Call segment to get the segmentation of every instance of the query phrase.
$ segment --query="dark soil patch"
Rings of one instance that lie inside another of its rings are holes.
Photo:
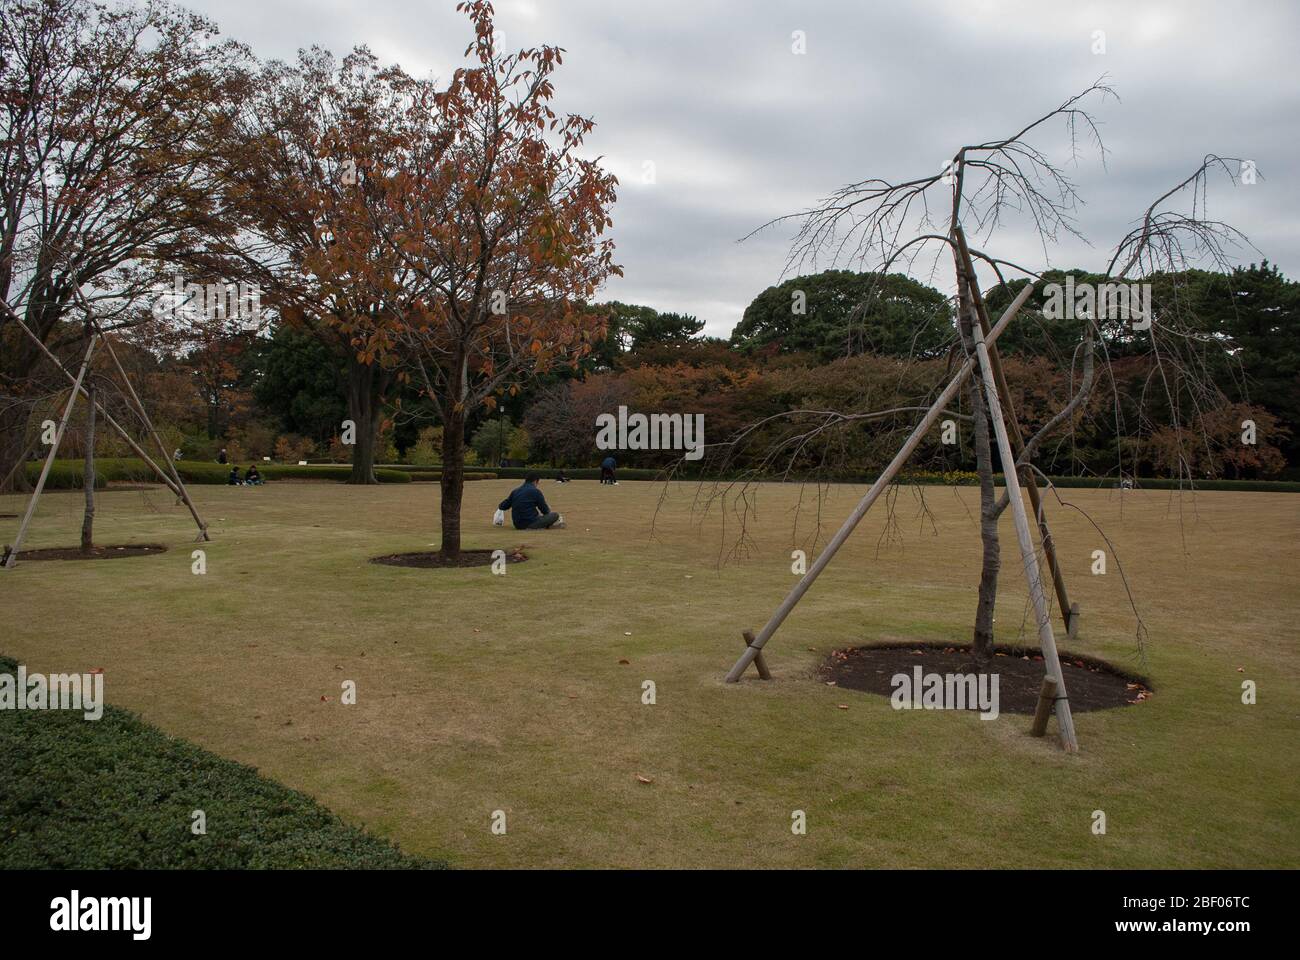
[[[969,646],[944,646],[936,644],[893,644],[835,650],[820,671],[819,678],[840,687],[889,696],[896,690],[890,679],[899,672],[914,677],[914,668],[920,666],[923,674],[998,674],[999,704],[1001,713],[1034,714],[1045,669],[1042,656],[1035,648],[995,647],[995,656],[986,662],[976,659]],[[1152,688],[1146,678],[1123,671],[1103,661],[1061,651],[1062,670],[1072,712],[1086,712],[1134,704],[1152,696]]]
[[[15,519],[19,516],[15,513],[0,513],[0,519]]]
[[[166,552],[167,546],[152,544],[132,544],[130,545],[116,545],[96,546],[89,552],[84,552],[78,547],[50,548],[20,551],[17,558],[19,562],[38,560],[85,560],[108,559],[158,554]]]
[[[487,566],[492,564],[494,550],[486,549],[462,550],[456,559],[448,559],[438,552],[422,552],[402,553],[371,558],[370,562],[394,566],[420,568],[453,568]],[[506,552],[507,563],[520,563],[529,559],[519,549]]]

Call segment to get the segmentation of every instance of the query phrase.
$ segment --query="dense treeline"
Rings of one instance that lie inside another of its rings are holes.
[[[897,446],[896,432],[909,426],[948,375],[954,338],[946,299],[939,291],[905,278],[890,278],[888,306],[864,311],[859,305],[881,288],[868,275],[836,271],[767,288],[756,297],[728,341],[698,336],[704,324],[696,318],[613,301],[587,308],[608,317],[608,334],[578,367],[541,375],[493,411],[481,410],[470,418],[468,463],[528,462],[571,467],[591,466],[600,458],[594,444],[596,416],[626,406],[630,411],[705,413],[707,442],[715,445],[768,418],[798,419],[796,411],[834,411],[848,415],[903,408],[882,421],[852,422],[782,466],[803,474],[820,470],[860,476],[878,466]],[[167,438],[189,459],[210,459],[224,446],[232,459],[350,459],[339,430],[347,415],[347,371],[335,352],[288,324],[277,324],[264,334],[235,334],[159,357],[142,350],[131,353]],[[1294,476],[1300,453],[1296,440],[1300,417],[1300,285],[1265,263],[1226,276],[1195,271],[1153,280],[1157,316],[1171,302],[1203,332],[1200,359],[1228,402],[1198,413],[1195,422],[1205,435],[1192,468],[1196,477],[1257,478]],[[1038,462],[1043,471],[1060,475],[1174,476],[1180,448],[1161,392],[1149,389],[1154,364],[1146,352],[1117,337],[1105,343],[1111,365],[1072,429],[1047,441]],[[1067,276],[1052,272],[1002,342],[1007,374],[1021,419],[1031,433],[1058,410],[1070,393],[1071,324],[1044,316],[1042,288]],[[391,397],[378,444],[377,463],[439,463],[442,432],[415,386],[409,385]],[[963,421],[954,444],[944,444],[938,431],[918,451],[917,467],[941,471],[972,470],[975,459]],[[786,427],[783,420],[753,435],[747,449],[735,451],[734,466],[753,467]],[[680,456],[670,451],[621,452],[627,466],[662,467]],[[795,289],[807,293],[807,320],[780,315]],[[1001,310],[1021,284],[991,290],[990,305]],[[1240,443],[1241,422],[1257,423],[1258,443]],[[110,435],[101,437],[103,455],[126,453]],[[74,425],[67,452],[76,456],[79,440]]]

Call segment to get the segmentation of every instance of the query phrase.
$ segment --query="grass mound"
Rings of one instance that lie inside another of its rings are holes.
[[[127,711],[108,706],[98,721],[86,721],[79,711],[0,711],[0,755],[4,755],[5,775],[0,778],[0,868],[112,869],[333,868],[365,869],[440,868],[446,864],[405,855],[395,845],[347,825],[313,799],[260,776],[254,768],[223,759],[182,740],[172,738]],[[205,811],[206,835],[190,832],[194,810]],[[0,673],[14,674],[16,662],[0,656]]]

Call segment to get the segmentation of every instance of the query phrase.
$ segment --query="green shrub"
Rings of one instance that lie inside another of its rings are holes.
[[[347,481],[351,474],[351,465],[331,465],[321,464],[304,466],[292,464],[263,464],[258,465],[259,472],[268,480],[281,479],[309,479]],[[374,472],[377,480],[381,483],[410,483],[412,478],[405,471],[388,468],[376,468]]]
[[[55,460],[45,484],[45,489],[85,489],[84,460]],[[43,462],[37,461],[26,463],[26,472],[29,483],[33,485],[37,482],[43,466]],[[95,489],[106,488],[109,477],[106,472],[96,468]]]
[[[599,480],[600,470],[596,468],[559,469],[549,468],[494,467],[489,471],[470,471],[465,474],[466,479],[522,479],[531,472],[535,472],[545,479],[553,479],[561,473],[570,479],[589,480]],[[616,473],[619,480],[654,480],[663,479],[661,471],[649,469],[619,469]],[[393,469],[415,474],[423,473],[431,469],[427,467],[415,467],[403,465],[394,465]],[[437,463],[431,471],[438,477],[441,473],[441,465]]]
[[[350,475],[350,465],[315,464],[305,466],[257,462],[258,470],[267,481],[284,478],[346,481]],[[96,461],[96,487],[102,487],[108,482],[162,482],[143,461],[132,458],[106,458]],[[175,465],[185,484],[226,484],[231,466],[212,462],[180,460]],[[80,488],[84,482],[83,460],[56,460],[46,488]],[[413,478],[404,470],[391,468],[375,468],[376,479],[382,483],[409,483]],[[41,468],[39,461],[27,464],[28,476],[34,484]],[[242,475],[247,472],[247,463],[237,462]]]
[[[447,865],[403,853],[394,844],[348,825],[310,797],[260,776],[254,768],[214,755],[186,741],[169,736],[126,711],[109,705],[97,721],[85,720],[81,712],[68,710],[0,711],[0,756],[4,756],[4,775],[0,777],[0,869],[437,869]],[[191,814],[197,808],[206,814],[207,835],[193,835]],[[14,674],[16,662],[0,656],[0,672]]]

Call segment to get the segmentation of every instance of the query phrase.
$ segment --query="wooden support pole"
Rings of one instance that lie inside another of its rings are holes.
[[[97,409],[107,423],[121,435],[133,452],[153,470],[173,493],[179,497],[181,493],[172,480],[135,441],[125,429],[109,414],[102,404],[97,404]],[[72,375],[40,339],[10,310],[10,316],[17,324],[66,377],[70,381],[76,381]],[[74,391],[74,395],[79,392],[85,394],[85,387],[77,387]],[[203,539],[208,539],[205,527],[202,531]]]
[[[772,677],[765,660],[760,650],[754,657],[754,664],[761,679],[771,681]],[[743,635],[747,647],[753,644],[755,638],[752,630],[744,630]]]
[[[1036,475],[1026,466],[1023,480],[1039,530],[1041,540],[1064,625],[1069,634],[1076,630],[1071,619],[1078,606],[1071,604],[1057,558],[1053,539],[1047,522]],[[995,345],[990,345],[989,354],[1010,437],[1012,453],[1018,460],[1024,451],[1024,440],[1000,360],[1000,353]],[[986,304],[983,299],[974,270],[973,263],[962,229],[959,225],[954,231],[960,262],[979,324],[987,343],[990,327]],[[1008,466],[1003,463],[1004,473]]]
[[[186,505],[198,527],[201,541],[210,541],[206,523],[202,520],[172,459],[156,430],[151,419],[118,358],[108,338],[104,337],[103,342],[116,368],[122,379],[138,413],[152,436],[161,454],[162,462],[166,463],[174,480],[179,501]]]
[[[1040,693],[1030,733],[1035,737],[1044,736],[1049,718],[1053,710],[1057,688],[1056,682],[1053,678],[1045,676],[1041,684]]]
[[[860,502],[812,565],[779,606],[757,636],[752,640],[726,676],[726,682],[737,682],[744,672],[850,535],[878,497],[883,492],[972,372],[976,364],[976,358],[967,359]],[[1028,298],[1034,286],[1031,282],[1019,294],[990,333],[990,341],[995,341]]]
[[[1029,584],[1047,676],[1055,680],[1059,693],[1056,710],[1062,745],[1067,752],[1077,752],[1078,746],[1051,622],[1035,549],[1021,492],[1016,469],[1004,470],[1006,490],[1009,497],[1023,563]],[[978,325],[973,325],[972,333],[984,383],[988,412],[995,429],[1002,464],[1014,464],[1007,428],[1003,418],[997,388],[985,339]]]
[[[74,381],[74,388],[70,393],[69,398],[41,472],[16,535],[14,543],[6,550],[0,567],[11,568],[15,565],[16,559],[56,456],[78,396],[84,378],[89,367],[97,337],[92,334],[79,372]]]

